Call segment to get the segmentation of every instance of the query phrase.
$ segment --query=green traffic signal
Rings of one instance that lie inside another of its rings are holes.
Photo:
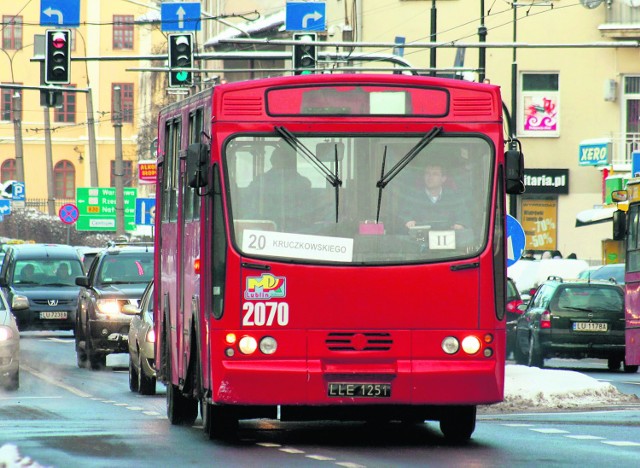
[[[191,33],[181,33],[177,34],[170,34],[168,38],[169,42],[168,46],[169,78],[169,87],[187,87],[193,85],[193,76],[192,71],[180,70],[186,68],[188,69],[193,67],[193,37]]]

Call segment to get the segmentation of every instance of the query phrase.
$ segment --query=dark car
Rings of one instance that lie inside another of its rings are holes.
[[[595,280],[613,280],[619,284],[625,284],[625,263],[617,263],[615,264],[609,264],[600,266],[594,269],[586,270],[580,274],[580,278]]]
[[[540,286],[517,322],[514,354],[516,363],[543,368],[545,359],[553,357],[607,359],[609,370],[617,370],[624,361],[625,353],[624,293],[621,286],[611,281],[586,280],[566,281],[556,277],[548,280]],[[624,364],[624,372],[636,372],[638,367]]]
[[[14,316],[12,314],[3,292],[0,291],[0,388],[13,391],[19,389],[19,365],[20,343],[20,336]]]
[[[122,313],[123,306],[130,304],[137,307],[145,288],[153,277],[153,247],[149,245],[119,245],[107,248],[99,253],[92,263],[87,276],[82,276],[76,279],[76,284],[81,287],[78,299],[75,325],[77,362],[79,367],[86,367],[87,362],[92,369],[98,369],[106,365],[106,355],[113,353],[128,353],[128,336],[131,316]]]
[[[156,393],[156,371],[154,366],[155,352],[155,336],[153,318],[153,311],[154,301],[153,297],[154,287],[151,281],[143,293],[139,308],[129,304],[123,307],[123,312],[132,316],[128,337],[129,357],[129,386],[131,391],[138,392],[143,395],[152,395]]]
[[[75,316],[79,289],[75,282],[76,277],[83,275],[83,267],[77,251],[72,246],[55,244],[18,244],[8,248],[0,273],[0,283],[18,323],[19,330],[73,330],[75,325]]]
[[[517,319],[521,316],[523,311],[520,307],[523,303],[519,292],[514,281],[510,278],[507,278],[506,299],[506,336],[507,341],[506,342],[507,356],[508,358],[513,351],[515,342],[515,330]]]

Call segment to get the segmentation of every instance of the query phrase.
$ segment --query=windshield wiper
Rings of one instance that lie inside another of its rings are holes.
[[[378,224],[381,205],[382,195],[382,191],[386,186],[438,135],[442,131],[443,127],[434,127],[389,170],[386,174],[384,173],[387,153],[387,146],[385,145],[381,169],[381,178],[377,181],[376,186],[379,190],[376,217],[376,222]]]
[[[275,129],[282,137],[285,141],[297,154],[299,153],[309,161],[325,178],[335,189],[335,214],[336,223],[338,223],[339,213],[339,187],[342,186],[342,181],[339,177],[338,168],[338,148],[335,144],[335,173],[330,170],[327,166],[292,133],[282,126],[276,126]]]

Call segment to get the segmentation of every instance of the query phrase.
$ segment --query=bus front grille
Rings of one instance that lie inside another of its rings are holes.
[[[326,341],[327,348],[331,351],[386,351],[390,350],[393,343],[390,333],[382,332],[333,332],[328,334]]]

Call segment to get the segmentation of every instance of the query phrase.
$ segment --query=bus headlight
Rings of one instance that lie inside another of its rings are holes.
[[[243,336],[239,341],[238,345],[240,352],[246,355],[253,354],[256,350],[258,346],[256,341],[254,337],[248,336]]]
[[[454,337],[450,336],[445,338],[442,342],[441,346],[443,350],[446,354],[452,354],[456,353],[459,349],[459,343],[457,339]]]
[[[259,346],[261,352],[267,355],[274,354],[277,348],[277,341],[272,337],[268,336],[261,339]]]
[[[471,335],[464,338],[462,342],[462,348],[465,353],[471,355],[476,354],[480,349],[481,345],[480,340],[476,337]]]

